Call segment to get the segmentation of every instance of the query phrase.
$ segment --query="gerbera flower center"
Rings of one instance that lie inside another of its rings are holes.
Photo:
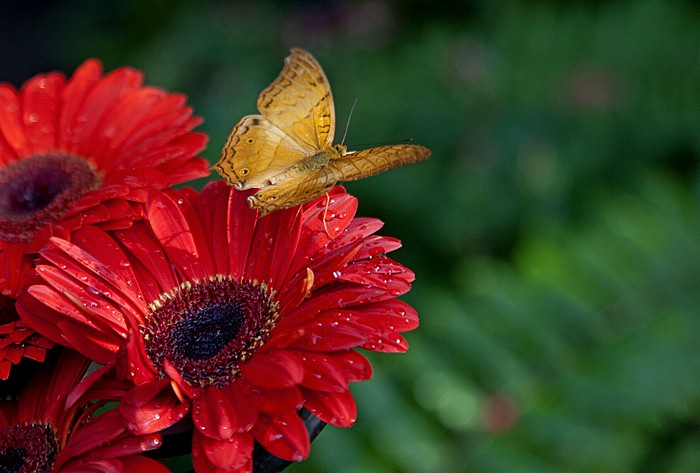
[[[14,243],[29,242],[38,228],[55,221],[65,214],[72,204],[89,191],[98,188],[103,180],[95,167],[87,159],[60,153],[52,153],[22,159],[11,163],[0,169],[0,238]]]
[[[48,425],[38,424],[24,424],[20,425],[6,426],[0,428],[0,473],[26,473],[30,472],[47,473],[52,471],[57,452],[57,442],[52,430]]]
[[[254,351],[265,343],[278,318],[277,304],[266,285],[248,281],[240,282],[229,277],[219,276],[208,280],[186,283],[165,295],[151,305],[151,314],[143,331],[147,353],[154,366],[165,376],[164,365],[167,360],[178,372],[183,379],[193,386],[226,385],[233,381],[239,372],[239,364],[251,356]]]

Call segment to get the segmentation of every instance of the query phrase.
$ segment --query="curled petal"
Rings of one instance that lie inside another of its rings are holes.
[[[312,391],[304,389],[303,392],[305,399],[305,408],[314,415],[326,423],[339,427],[348,427],[353,425],[357,417],[357,411],[355,402],[353,396],[349,391],[335,392],[326,392]]]
[[[170,389],[170,383],[168,379],[160,379],[134,387],[125,395],[120,404],[119,410],[129,429],[138,434],[146,434],[160,431],[180,421],[190,409],[190,404],[181,403]]]
[[[308,456],[310,447],[310,439],[304,423],[297,413],[290,413],[285,415],[279,415],[271,416],[261,415],[252,432],[258,442],[270,453],[280,458],[292,461],[301,461]]]
[[[253,436],[247,433],[237,434],[226,440],[218,440],[200,434],[196,432],[193,434],[192,451],[192,457],[193,463],[197,472],[242,471],[251,471],[245,467],[251,463],[253,446]]]
[[[259,353],[249,361],[241,366],[241,372],[250,383],[265,388],[284,388],[293,386],[298,384],[303,380],[304,374],[302,364],[298,357],[290,352],[284,352],[274,351],[272,352],[263,352]]]

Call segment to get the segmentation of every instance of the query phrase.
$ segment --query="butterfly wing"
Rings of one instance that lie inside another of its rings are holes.
[[[328,166],[339,181],[348,181],[362,179],[404,165],[423,161],[431,155],[431,151],[427,148],[417,145],[390,145],[348,153],[330,161]]]
[[[258,115],[247,115],[234,126],[222,151],[221,157],[214,167],[229,183],[234,185],[239,189],[258,188],[266,186],[273,177],[298,163],[306,156],[306,151],[293,139],[262,116]]]
[[[255,194],[248,197],[250,207],[259,211],[262,216],[274,211],[292,207],[303,204],[329,191],[337,182],[332,172],[325,167],[309,174],[298,175],[262,189]]]
[[[335,116],[333,99],[328,81],[321,67],[312,55],[301,49],[294,48],[285,60],[285,64],[279,76],[265,89],[259,95],[257,105],[259,112],[273,124],[296,141],[312,153],[332,147],[335,129]]]

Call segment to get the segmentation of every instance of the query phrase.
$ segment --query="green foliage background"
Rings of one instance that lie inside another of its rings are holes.
[[[412,348],[404,355],[369,355],[375,368],[374,380],[353,386],[360,417],[352,429],[327,428],[313,444],[310,460],[288,469],[293,472],[503,472],[689,473],[700,471],[700,11],[692,3],[645,0],[634,2],[574,2],[476,1],[446,5],[422,0],[305,2],[147,1],[2,3],[0,79],[20,83],[30,76],[53,68],[69,73],[87,57],[100,57],[108,70],[127,64],[144,70],[147,83],[187,94],[211,141],[204,156],[215,161],[231,127],[242,115],[255,112],[256,95],[277,75],[290,46],[306,47],[321,61],[333,87],[340,131],[344,128],[353,100],[358,99],[346,142],[361,147],[409,138],[434,150],[431,160],[346,186],[360,201],[359,214],[384,219],[383,233],[401,238],[405,247],[393,256],[416,271],[418,280],[406,298],[422,316],[422,327],[407,336]]]

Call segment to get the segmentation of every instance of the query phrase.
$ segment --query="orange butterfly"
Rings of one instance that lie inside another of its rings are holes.
[[[419,145],[392,145],[351,152],[342,144],[333,144],[335,125],[334,103],[328,81],[321,67],[312,55],[301,49],[292,49],[280,74],[258,97],[257,107],[261,115],[246,115],[233,127],[219,161],[213,166],[228,182],[238,189],[259,188],[258,192],[248,197],[249,205],[260,212],[261,216],[276,210],[284,209],[305,203],[327,192],[339,182],[362,179],[399,166],[426,160],[432,151]]]

